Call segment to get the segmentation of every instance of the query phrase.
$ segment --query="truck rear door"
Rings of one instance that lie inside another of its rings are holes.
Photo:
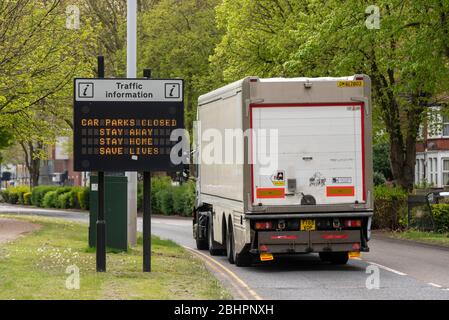
[[[251,105],[250,123],[254,133],[251,137],[252,173],[252,199],[254,205],[296,205],[307,204],[328,205],[350,203],[365,203],[364,132],[364,109],[361,103],[349,102],[347,103],[301,104],[268,104]],[[268,135],[271,129],[277,130],[277,148],[271,148],[275,151],[274,157],[276,164],[269,172],[263,172],[268,166],[259,160],[268,149],[260,148],[258,130],[266,130]]]

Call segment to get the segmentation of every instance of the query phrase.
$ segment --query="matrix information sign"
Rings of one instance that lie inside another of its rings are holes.
[[[74,167],[75,171],[176,171],[181,169],[181,165],[174,165],[170,159],[170,154],[173,146],[179,142],[170,140],[171,134],[173,130],[184,128],[183,80],[177,79],[166,80],[146,79],[75,79],[74,88]]]

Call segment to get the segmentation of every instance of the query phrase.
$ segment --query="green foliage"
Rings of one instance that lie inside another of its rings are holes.
[[[375,186],[374,189],[374,196],[375,200],[406,200],[408,196],[408,193],[403,189],[399,187],[376,186]]]
[[[165,215],[168,215],[173,214],[173,187],[168,188],[160,190],[156,195],[158,199],[161,213]]]
[[[42,202],[44,197],[46,193],[56,190],[59,187],[55,186],[43,185],[42,186],[38,186],[33,188],[32,190],[31,203],[36,206],[41,207],[42,207],[43,203]]]
[[[2,191],[1,193],[3,201],[12,204],[25,204],[24,199],[24,194],[29,193],[31,189],[27,186],[17,186],[15,187],[10,187]]]
[[[190,216],[192,215],[195,198],[195,182],[190,181],[179,186],[173,186],[170,177],[154,177],[152,180],[152,185],[151,194],[152,198],[151,202],[152,206],[152,212],[157,214]],[[139,183],[138,188],[138,209],[143,210],[143,188],[142,183]]]
[[[384,185],[386,182],[386,180],[384,176],[381,172],[374,172],[373,179],[374,185],[376,186],[380,185]]]
[[[167,0],[161,0],[150,10],[143,12],[141,19],[141,43],[145,44],[140,51],[142,56],[138,59],[142,68],[151,67],[155,77],[179,77],[185,80],[185,108],[186,128],[191,129],[196,113],[197,98],[201,94],[213,88],[214,84],[221,80],[220,76],[210,76],[209,61],[209,56],[213,54],[215,46],[220,40],[220,34],[217,30],[214,17],[215,9],[220,0],[185,0],[181,1]]]
[[[41,206],[45,208],[56,208],[57,206],[58,195],[56,190],[46,192],[42,200],[42,202]]]
[[[1,190],[2,203],[3,202],[9,202],[9,191],[8,189],[5,189]]]
[[[373,166],[374,172],[382,174],[385,179],[392,180],[393,177],[390,166],[389,154],[390,152],[388,143],[384,142],[375,144],[374,143],[373,150]]]
[[[64,209],[71,208],[70,204],[71,194],[72,191],[64,193],[60,194],[57,198],[56,205],[57,208]]]
[[[449,2],[420,0],[405,2],[401,0],[380,0],[374,4],[380,8],[381,22],[380,28],[368,28],[366,10],[372,1],[311,1],[280,0],[276,1],[250,0],[225,0],[217,7],[217,21],[224,35],[211,60],[218,68],[223,70],[224,79],[228,82],[247,76],[254,75],[261,77],[282,76],[344,76],[363,73],[371,76],[374,107],[373,114],[375,137],[388,138],[393,155],[391,164],[397,183],[409,191],[413,186],[416,137],[425,114],[426,106],[440,99],[449,89],[449,70],[447,66],[449,57],[449,25],[447,16]],[[381,171],[385,177],[390,178],[384,162]]]
[[[435,228],[437,232],[441,232],[441,233],[449,231],[449,205],[447,204],[436,204],[432,205],[432,211],[433,217],[435,224]]]
[[[180,215],[185,216],[192,216],[194,206],[195,198],[195,186],[193,182],[189,182],[177,187],[173,187],[173,212]]]
[[[86,188],[82,188],[77,194],[77,200],[79,205],[81,209],[85,210],[89,210],[90,205],[89,200],[89,195],[90,191],[88,187],[84,187]]]
[[[372,224],[373,229],[390,229],[395,230],[403,227],[403,223],[407,214],[407,205],[408,193],[401,188],[397,187],[389,187],[382,185],[374,186],[374,212]]]
[[[28,192],[24,194],[23,197],[24,205],[31,205],[31,194],[32,196],[31,192]]]

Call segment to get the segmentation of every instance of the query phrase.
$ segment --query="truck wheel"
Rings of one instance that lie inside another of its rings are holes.
[[[198,238],[197,236],[196,242],[196,246],[198,250],[207,250],[208,248],[208,244],[207,239],[198,239]]]
[[[208,248],[208,239],[201,239],[199,238],[200,234],[199,229],[200,229],[199,220],[197,225],[198,229],[196,233],[196,239],[195,237],[196,242],[196,246],[198,250],[207,250]]]
[[[229,225],[228,230],[226,237],[226,249],[228,261],[232,264],[234,264],[235,260],[234,262],[234,241],[233,236],[232,225]]]
[[[214,239],[213,234],[213,223],[211,217],[208,226],[208,246],[210,255],[215,256],[222,255],[224,254],[224,250],[220,244],[213,240]]]
[[[319,255],[322,261],[330,262],[331,264],[336,265],[344,265],[348,263],[349,257],[347,252],[320,252]]]

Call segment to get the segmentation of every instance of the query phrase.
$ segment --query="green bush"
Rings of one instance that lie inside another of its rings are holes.
[[[11,204],[24,204],[24,200],[23,195],[26,193],[30,192],[30,187],[26,186],[21,185],[23,186],[10,187],[5,190],[2,191],[1,196],[2,194],[3,201],[7,202]]]
[[[192,216],[195,198],[195,187],[193,183],[186,183],[181,186],[177,187],[173,187],[173,212],[180,215],[185,216]]]
[[[31,192],[28,192],[24,194],[23,197],[24,205],[31,205],[31,194],[32,196]]]
[[[435,228],[437,232],[448,232],[449,230],[449,205],[447,204],[435,204],[433,205],[432,206],[432,211],[433,217],[435,224]]]
[[[73,208],[70,206],[71,190],[70,192],[62,193],[57,197],[56,206],[58,208],[62,209]]]
[[[89,195],[90,191],[88,187],[84,187],[86,188],[81,188],[81,190],[77,192],[77,200],[79,205],[81,209],[85,210],[89,210]]]
[[[70,208],[79,209],[81,208],[80,204],[78,200],[78,193],[82,191],[84,189],[81,187],[73,187],[69,193],[69,206]]]
[[[57,205],[58,195],[56,190],[54,190],[46,193],[45,194],[42,201],[42,207],[47,208],[56,208]]]
[[[156,195],[156,197],[160,207],[160,213],[164,214],[165,215],[172,215],[173,213],[173,194],[171,189],[174,187],[170,187],[170,188],[163,189],[159,191]]]
[[[9,190],[7,189],[5,189],[1,191],[2,202],[9,202]]]
[[[408,196],[407,192],[400,188],[396,187],[389,187],[382,185],[374,186],[374,212],[372,224],[373,229],[390,229],[395,230],[401,228],[401,221],[404,221],[407,214],[407,202]]]
[[[57,186],[41,185],[43,186],[38,186],[33,188],[32,190],[31,203],[36,206],[41,207],[43,206],[43,199],[46,194],[48,192],[56,190],[59,187]]]
[[[8,203],[13,204],[17,204],[19,199],[19,195],[14,187],[10,187],[9,190]]]
[[[163,177],[156,177],[152,178],[151,188],[152,204],[152,213],[161,213],[161,209],[160,205],[158,201],[157,193],[162,190],[170,188],[172,183],[171,178],[167,176]],[[143,210],[143,183],[139,182],[138,186],[138,190],[137,201],[138,210]]]
[[[381,172],[375,172],[373,176],[373,181],[375,186],[384,185],[386,182],[386,180],[384,176]]]

